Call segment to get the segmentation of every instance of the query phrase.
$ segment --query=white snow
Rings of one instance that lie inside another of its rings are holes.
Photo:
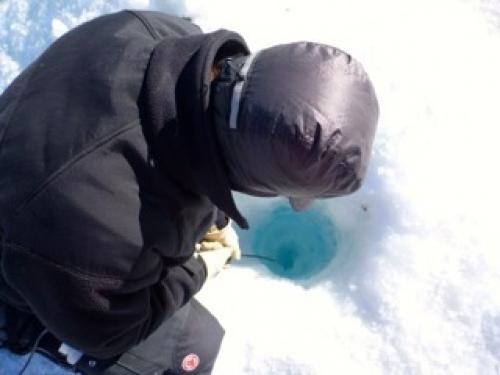
[[[18,74],[20,71],[19,65],[8,55],[4,51],[0,49],[0,86],[4,87],[10,83]]]
[[[198,296],[224,324],[227,332],[215,374],[456,374],[500,375],[500,233],[497,228],[500,184],[497,170],[500,117],[498,106],[500,87],[500,2],[496,0],[473,1],[465,0],[420,1],[370,0],[336,1],[254,0],[121,1],[85,0],[74,1],[27,0],[0,0],[0,90],[48,44],[67,29],[94,16],[126,7],[159,9],[190,16],[208,32],[221,27],[241,32],[253,50],[291,41],[310,40],[334,45],[346,50],[363,63],[372,78],[379,97],[381,116],[371,167],[363,189],[351,196],[315,205],[330,216],[340,234],[338,254],[330,266],[309,282],[301,284],[273,277],[262,264],[245,262],[244,266],[232,267],[208,285]],[[273,205],[283,204],[284,200],[266,200],[239,196],[238,201],[254,227]]]

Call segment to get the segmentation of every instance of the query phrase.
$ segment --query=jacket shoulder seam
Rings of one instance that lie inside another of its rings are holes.
[[[78,277],[90,281],[99,281],[106,280],[110,282],[123,282],[124,278],[122,277],[104,274],[99,274],[86,271],[73,267],[69,267],[61,264],[51,259],[44,258],[44,257],[31,251],[26,247],[19,244],[8,241],[4,241],[4,248],[9,249],[19,253],[23,253],[32,258],[34,258],[38,261],[49,264],[57,268],[63,272],[69,273],[73,274]]]
[[[64,163],[56,170],[49,175],[15,210],[14,217],[18,216],[33,200],[62,175],[69,170],[80,160],[97,149],[111,141],[120,135],[134,128],[140,124],[140,120],[136,119],[125,126],[115,131],[105,135],[85,148],[77,154]]]
[[[136,17],[144,26],[152,37],[157,40],[161,39],[160,35],[158,34],[154,28],[145,17],[144,17],[139,13],[135,11],[131,10],[127,10],[127,12]]]

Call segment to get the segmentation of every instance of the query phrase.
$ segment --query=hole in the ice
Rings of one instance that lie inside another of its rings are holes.
[[[299,213],[286,206],[280,206],[269,215],[258,223],[253,232],[251,242],[253,252],[258,258],[270,271],[279,276],[297,280],[308,279],[324,269],[336,254],[337,244],[335,229],[332,222],[319,211],[314,209]]]

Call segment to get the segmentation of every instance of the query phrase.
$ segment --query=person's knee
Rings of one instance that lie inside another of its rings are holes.
[[[208,310],[195,300],[192,300],[190,311],[185,323],[182,336],[175,354],[174,361],[175,365],[180,373],[210,374],[218,355],[224,334],[224,330],[218,321]]]

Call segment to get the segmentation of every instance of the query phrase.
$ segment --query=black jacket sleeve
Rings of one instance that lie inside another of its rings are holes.
[[[133,280],[123,280],[87,274],[74,269],[68,269],[38,256],[28,250],[13,244],[5,244],[2,265],[8,271],[5,275],[9,284],[28,301],[33,312],[52,333],[61,340],[89,355],[99,358],[109,358],[122,353],[140,342],[152,333],[166,317],[171,315],[191,298],[202,286],[205,276],[202,264],[193,257],[181,265],[169,268],[163,267],[160,262],[154,271]]]

